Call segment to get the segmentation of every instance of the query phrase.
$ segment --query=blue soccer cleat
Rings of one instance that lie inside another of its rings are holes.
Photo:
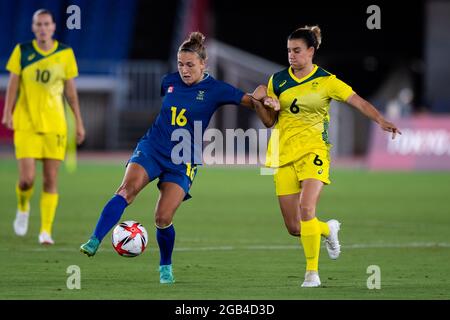
[[[99,247],[100,243],[100,241],[95,237],[91,237],[88,242],[85,243],[80,246],[80,251],[90,257],[95,255],[95,254]]]
[[[172,266],[173,265],[161,265],[159,266],[160,278],[160,283],[163,284],[171,284],[175,282],[173,275]]]

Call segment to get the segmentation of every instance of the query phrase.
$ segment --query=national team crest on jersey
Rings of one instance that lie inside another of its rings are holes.
[[[169,86],[167,91],[168,93],[172,93],[174,89],[174,87],[173,86]]]
[[[199,90],[197,94],[196,100],[200,100],[202,101],[204,100],[204,96],[205,92],[204,90]]]
[[[312,84],[312,90],[316,90],[318,85],[320,84],[316,81],[313,81]]]

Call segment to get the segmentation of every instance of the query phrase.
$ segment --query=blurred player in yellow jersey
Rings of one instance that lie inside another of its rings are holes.
[[[330,258],[337,259],[340,253],[340,246],[338,238],[340,223],[335,219],[325,222],[319,221],[316,216],[316,208],[323,185],[330,184],[329,176],[330,160],[329,152],[331,147],[328,139],[329,113],[329,104],[331,99],[348,103],[379,124],[382,129],[392,133],[392,138],[400,132],[395,125],[385,120],[375,107],[355,93],[352,88],[332,74],[312,63],[313,58],[321,42],[321,32],[318,26],[306,27],[297,29],[289,35],[287,43],[288,55],[290,67],[271,76],[267,89],[261,85],[254,96],[262,101],[267,108],[255,108],[266,126],[271,127],[274,123],[279,135],[278,139],[273,135],[269,143],[266,166],[276,168],[274,179],[276,192],[285,224],[289,233],[295,236],[300,236],[306,259],[306,273],[302,287],[317,287],[321,285],[318,270],[318,266],[321,236],[325,237],[326,245]]]
[[[80,112],[79,104],[74,79],[78,74],[77,66],[74,54],[71,48],[53,39],[56,26],[52,15],[48,10],[40,9],[34,13],[32,21],[32,30],[36,38],[30,42],[19,44],[15,47],[7,64],[6,68],[10,73],[2,122],[6,127],[14,130],[14,143],[19,172],[19,179],[16,189],[18,204],[16,218],[13,225],[16,234],[23,237],[26,233],[28,228],[28,220],[30,212],[30,199],[32,195],[35,176],[36,159],[43,160],[43,188],[40,201],[41,223],[39,238],[40,244],[54,244],[51,234],[54,217],[58,202],[57,179],[58,169],[65,156],[67,135],[67,131],[64,107],[64,95],[75,115],[77,141],[78,145],[84,140],[85,132]]]

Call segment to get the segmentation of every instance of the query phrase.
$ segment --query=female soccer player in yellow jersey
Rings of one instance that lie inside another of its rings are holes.
[[[326,223],[318,220],[316,216],[316,208],[323,185],[330,183],[329,176],[330,157],[329,152],[331,146],[328,139],[329,113],[329,103],[331,99],[343,101],[356,108],[379,125],[384,130],[392,133],[392,138],[401,133],[395,125],[385,120],[375,107],[355,93],[351,87],[312,62],[314,56],[321,42],[321,32],[318,26],[309,27],[307,26],[296,30],[288,36],[287,47],[290,67],[272,75],[269,81],[266,96],[265,87],[260,87],[254,97],[263,101],[267,109],[257,108],[256,110],[266,126],[271,127],[276,123],[275,128],[279,130],[279,137],[272,135],[268,149],[266,166],[276,168],[274,179],[276,191],[284,221],[290,235],[300,236],[306,259],[306,273],[302,287],[317,287],[321,284],[318,272],[318,265],[321,235],[325,237],[330,258],[337,259],[340,253],[340,245],[338,240],[339,222],[333,219]]]
[[[36,158],[43,161],[43,189],[40,200],[41,222],[39,240],[40,244],[54,244],[51,236],[52,226],[58,201],[57,182],[57,174],[60,163],[65,157],[67,133],[63,99],[64,94],[74,114],[76,121],[76,135],[78,145],[84,140],[85,132],[80,112],[78,99],[74,79],[78,74],[77,66],[74,54],[71,48],[53,39],[56,26],[52,15],[48,10],[40,9],[34,13],[32,21],[32,30],[36,38],[30,42],[19,44],[15,47],[6,67],[10,74],[2,123],[8,128],[14,130],[14,141],[16,157],[18,161],[19,179],[16,189],[18,207],[14,227],[15,233],[21,237],[27,233],[30,208],[29,202],[33,191]]]

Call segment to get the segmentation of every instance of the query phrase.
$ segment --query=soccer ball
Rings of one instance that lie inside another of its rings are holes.
[[[148,239],[148,235],[146,230],[143,225],[138,222],[134,221],[124,221],[117,225],[114,229],[112,235],[112,244],[117,253],[122,256],[127,257],[135,257],[141,254],[145,250],[147,243]]]

